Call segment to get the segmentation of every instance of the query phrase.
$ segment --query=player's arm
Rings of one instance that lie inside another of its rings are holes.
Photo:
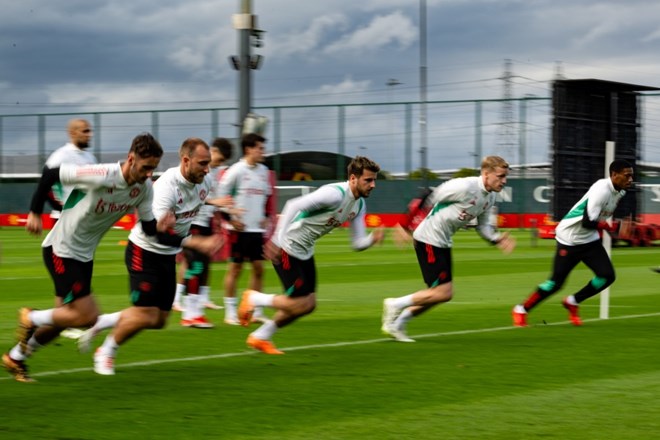
[[[51,187],[56,183],[60,181],[60,171],[59,167],[55,168],[49,168],[45,166],[43,169],[41,177],[33,194],[30,205],[30,209],[26,225],[26,230],[31,234],[36,235],[40,235],[43,228],[41,219],[41,215],[43,212],[45,202],[49,199],[49,195],[51,192]]]
[[[352,250],[359,251],[365,250],[374,245],[382,242],[384,238],[384,228],[380,227],[369,233],[366,232],[365,218],[366,214],[366,205],[363,206],[359,213],[350,223],[352,239]]]
[[[587,202],[581,222],[582,226],[586,229],[611,232],[616,232],[618,228],[618,225],[608,223],[607,221],[601,218],[602,207],[606,202],[606,198],[604,193],[602,194],[595,194],[587,198]]]
[[[497,231],[490,221],[490,214],[489,210],[487,210],[477,217],[477,224],[476,231],[483,239],[496,246],[503,252],[507,254],[512,252],[515,248],[516,244],[515,239],[507,232],[502,233]]]

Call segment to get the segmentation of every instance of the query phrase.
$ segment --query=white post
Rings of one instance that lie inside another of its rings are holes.
[[[600,292],[600,319],[609,319],[609,313],[610,287],[608,287]],[[611,141],[606,141],[605,152],[605,177],[609,179],[609,164],[614,160],[615,146],[615,142]],[[608,232],[603,231],[603,246],[611,260],[611,255],[612,239]]]

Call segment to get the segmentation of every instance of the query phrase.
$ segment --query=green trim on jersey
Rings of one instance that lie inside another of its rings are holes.
[[[365,199],[361,198],[359,200],[359,207],[357,213],[361,212],[364,205],[364,200]]]
[[[326,209],[322,209],[314,211],[301,211],[292,221],[292,223],[296,222],[300,220],[329,212],[334,211],[331,207]],[[345,191],[341,186],[335,185],[330,186],[339,190],[344,197]]]
[[[74,189],[69,196],[64,204],[63,209],[68,209],[72,208],[85,197],[86,193],[83,191],[79,189]]]
[[[331,185],[331,187],[338,189],[342,194],[343,197],[345,194],[345,190],[339,185]]]
[[[63,196],[64,192],[63,185],[60,183],[62,182],[58,182],[54,184],[52,188],[58,200],[62,201]]]
[[[445,203],[437,203],[433,208],[428,215],[428,216],[432,216],[433,215],[440,210],[450,206],[455,202],[447,202]]]
[[[585,201],[577,206],[566,214],[563,218],[564,219],[568,219],[572,218],[581,217],[583,216],[587,206],[588,199],[585,199]]]

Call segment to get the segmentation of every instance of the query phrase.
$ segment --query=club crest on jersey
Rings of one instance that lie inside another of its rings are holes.
[[[202,201],[206,199],[208,193],[207,192],[205,189],[202,189],[199,193],[200,200],[202,200]]]
[[[141,192],[139,187],[138,189],[137,187],[131,190],[130,194],[129,194],[131,198],[133,198],[137,197],[140,193]]]
[[[178,198],[177,204],[183,204],[183,198],[181,193],[179,189],[178,188],[176,189],[177,195],[177,200]]]

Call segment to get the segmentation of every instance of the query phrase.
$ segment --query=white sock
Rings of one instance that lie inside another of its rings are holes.
[[[236,309],[237,299],[234,297],[224,297],[225,315],[225,319],[237,319],[237,307]]]
[[[276,325],[275,321],[271,320],[267,320],[266,322],[261,325],[258,329],[251,333],[251,337],[252,336],[258,339],[266,340],[270,340],[275,333],[278,329],[277,325]]]
[[[567,297],[566,300],[567,303],[574,306],[578,306],[579,305],[575,299],[574,295],[571,295]]]
[[[185,292],[186,287],[185,284],[181,284],[177,283],[176,287],[175,296],[173,303],[178,305],[181,304],[182,298],[182,296]]]
[[[13,359],[17,361],[25,361],[28,357],[28,355],[23,353],[20,348],[20,344],[16,344],[9,352],[9,356]]]
[[[117,350],[119,346],[116,342],[112,334],[108,335],[99,349],[104,354],[108,356],[115,357]]]
[[[268,294],[254,291],[250,296],[250,300],[254,306],[272,307],[275,295],[276,294]]]
[[[516,305],[513,310],[515,313],[519,313],[526,314],[527,312],[523,305]]]
[[[103,330],[115,327],[119,321],[122,311],[112,313],[108,314],[103,314],[98,317],[96,322],[93,327],[95,332],[97,333]]]
[[[199,295],[197,294],[189,294],[183,296],[184,310],[182,314],[182,319],[190,320],[204,315],[204,306]]]
[[[200,286],[199,291],[199,295],[201,304],[204,306],[208,303],[210,302],[210,296],[209,294],[210,290],[209,286]]]
[[[34,325],[38,327],[44,325],[53,325],[53,315],[54,309],[49,309],[47,310],[34,310],[29,313],[30,319]]]
[[[392,304],[399,309],[403,309],[408,307],[414,305],[414,303],[413,298],[414,294],[410,294],[401,297],[395,298],[393,299]]]
[[[262,319],[266,317],[262,306],[255,306],[254,309],[253,314],[253,318],[258,318]]]
[[[400,314],[397,318],[394,323],[394,326],[398,328],[405,328],[407,324],[414,316],[411,311],[407,308],[406,307]]]

